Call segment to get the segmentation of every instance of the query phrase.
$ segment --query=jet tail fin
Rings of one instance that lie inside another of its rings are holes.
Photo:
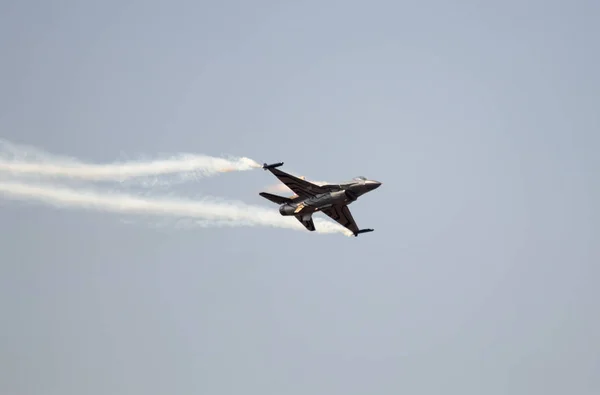
[[[311,214],[307,214],[303,215],[300,215],[296,216],[297,220],[304,225],[307,230],[312,232],[316,230],[313,219]]]
[[[276,195],[264,192],[260,192],[259,195],[277,204],[281,204],[288,203],[292,200],[291,199],[286,197]]]

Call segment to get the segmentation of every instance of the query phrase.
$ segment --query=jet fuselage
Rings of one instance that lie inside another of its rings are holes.
[[[279,209],[280,214],[284,216],[294,216],[303,214],[312,213],[337,205],[348,205],[357,200],[362,195],[380,186],[380,183],[376,181],[360,180],[360,181],[347,184],[337,185],[335,191],[318,194],[314,196],[302,199],[297,197],[290,202],[282,204]]]
[[[289,203],[282,204],[279,209],[280,214],[284,216],[299,215],[299,214],[312,213],[330,207],[335,204],[350,204],[352,201],[344,191],[337,191],[335,192],[329,192],[303,199],[298,198]]]

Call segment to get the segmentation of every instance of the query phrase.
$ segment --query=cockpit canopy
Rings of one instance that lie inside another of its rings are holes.
[[[367,180],[367,178],[363,176],[356,176],[358,177],[354,177],[349,183],[350,184],[364,184]]]
[[[366,177],[362,176],[357,176],[348,181],[339,184],[342,185],[360,184],[364,184],[368,179]]]

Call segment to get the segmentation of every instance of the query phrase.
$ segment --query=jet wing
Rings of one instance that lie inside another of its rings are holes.
[[[356,235],[359,233],[359,229],[347,205],[335,205],[329,208],[320,210],[325,214],[343,226],[350,230]]]
[[[295,193],[298,197],[303,198],[311,197],[321,193],[324,193],[328,191],[328,189],[317,185],[289,174],[276,168],[266,168],[278,178],[278,179]]]

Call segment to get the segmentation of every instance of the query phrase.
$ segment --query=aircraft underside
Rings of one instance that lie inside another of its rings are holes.
[[[286,203],[281,205],[279,210],[281,215],[286,216],[294,215],[294,216],[317,212],[331,207],[335,205],[346,205],[352,203],[353,200],[349,199],[345,191],[337,191],[322,194],[295,202]]]

